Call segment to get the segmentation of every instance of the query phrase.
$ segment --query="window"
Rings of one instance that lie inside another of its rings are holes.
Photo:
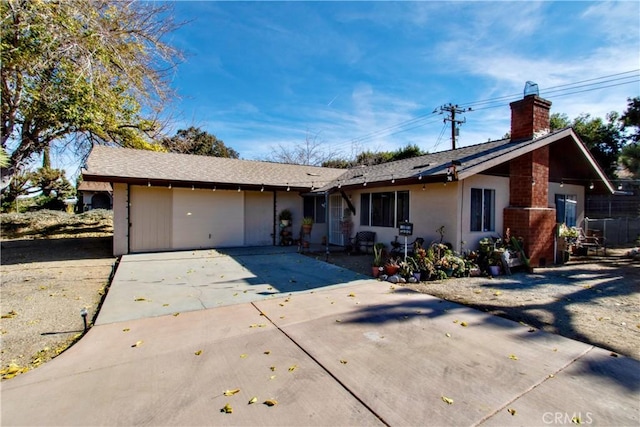
[[[360,225],[366,225],[384,227],[397,227],[398,222],[409,220],[409,191],[399,191],[396,192],[365,193],[361,194]]]
[[[471,188],[471,200],[470,231],[495,231],[495,190],[491,189],[487,189]]]
[[[312,217],[315,223],[326,223],[326,213],[325,200],[324,196],[320,197],[305,196],[303,199],[303,217]]]
[[[569,227],[576,227],[577,203],[577,195],[569,195],[555,194],[556,216],[556,222],[565,224]]]

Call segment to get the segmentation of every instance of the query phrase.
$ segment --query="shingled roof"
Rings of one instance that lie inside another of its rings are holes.
[[[85,181],[118,182],[155,185],[192,186],[206,188],[231,188],[244,187],[248,189],[262,188],[269,189],[284,189],[288,187],[293,191],[304,191],[324,185],[344,173],[344,169],[328,168],[267,162],[149,151],[115,147],[95,146],[91,152],[82,173]]]
[[[345,187],[368,185],[374,186],[445,182],[449,166],[456,164],[457,179],[464,179],[473,175],[502,168],[512,159],[547,145],[560,146],[552,150],[550,180],[583,183],[587,180],[597,183],[602,191],[614,193],[613,187],[590,153],[570,127],[538,137],[515,141],[503,139],[372,166],[358,166],[347,170],[341,169],[181,154],[98,146],[94,147],[88,159],[83,174],[85,181],[120,182],[143,185],[155,185],[192,186],[202,188],[254,189],[305,191],[325,192]]]
[[[613,192],[613,188],[604,173],[571,128],[566,128],[536,138],[514,141],[507,139],[498,140],[391,162],[370,166],[353,167],[335,180],[315,191],[326,191],[336,188],[367,185],[371,186],[409,184],[423,182],[446,182],[448,169],[452,164],[456,165],[457,179],[463,179],[487,171],[498,166],[508,164],[510,160],[544,146],[562,141],[564,149],[570,150],[572,162],[577,162],[584,165],[579,177],[575,175],[574,180],[591,180],[599,182],[605,191]],[[550,178],[560,181],[562,177],[551,174]],[[565,183],[571,181],[567,175]]]

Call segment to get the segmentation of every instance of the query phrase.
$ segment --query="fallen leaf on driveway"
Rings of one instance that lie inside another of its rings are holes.
[[[18,315],[18,313],[13,310],[12,310],[6,314],[1,316],[1,318],[12,318]]]
[[[508,356],[510,357],[509,358],[513,360],[518,360],[518,357],[516,355],[512,354]]]
[[[221,410],[221,412],[226,413],[231,413],[234,411],[228,402]]]
[[[297,370],[297,365],[291,365],[293,366],[289,367],[288,371],[291,372],[295,370],[296,368]]]
[[[278,402],[274,399],[270,399],[263,402],[263,403],[268,406],[273,406],[277,404]]]
[[[517,415],[516,414],[516,410],[511,408],[510,407],[507,411],[513,416]]]
[[[223,392],[224,396],[231,396],[236,394],[240,392],[240,389],[235,389],[231,390],[226,390]]]
[[[452,405],[454,403],[453,399],[449,398],[445,396],[441,396],[441,399],[446,403],[450,405]]]
[[[349,292],[348,297],[354,297],[357,296],[353,293],[350,293]]]
[[[257,397],[253,397],[249,400],[248,404],[252,404],[257,402],[258,398],[257,400]]]
[[[194,353],[194,354],[198,356],[202,354],[202,350],[199,350]]]
[[[138,341],[130,347],[135,347],[133,348],[141,346],[143,342],[144,341],[140,340]]]

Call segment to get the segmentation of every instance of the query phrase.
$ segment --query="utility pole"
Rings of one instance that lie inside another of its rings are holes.
[[[461,108],[457,105],[453,105],[450,103],[442,106],[433,111],[435,112],[439,110],[440,114],[446,111],[450,115],[449,117],[445,117],[444,122],[451,121],[451,133],[452,149],[456,149],[456,140],[458,132],[458,125],[466,122],[466,118],[462,120],[456,120],[456,114],[460,114],[472,110],[471,108]]]

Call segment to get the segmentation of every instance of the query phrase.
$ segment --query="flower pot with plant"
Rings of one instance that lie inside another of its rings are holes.
[[[279,216],[279,220],[281,224],[281,225],[285,227],[289,225],[292,219],[292,214],[290,210],[288,209],[284,209],[280,212]]]
[[[304,217],[302,220],[302,228],[304,233],[306,234],[310,234],[311,232],[314,221],[312,217]]]
[[[372,265],[372,273],[373,277],[378,277],[383,268],[384,263],[383,258],[383,253],[385,248],[384,244],[380,243],[376,243],[373,248],[374,255]]]
[[[398,273],[399,269],[400,269],[399,262],[396,258],[391,258],[385,263],[384,267],[386,275],[392,276]]]

